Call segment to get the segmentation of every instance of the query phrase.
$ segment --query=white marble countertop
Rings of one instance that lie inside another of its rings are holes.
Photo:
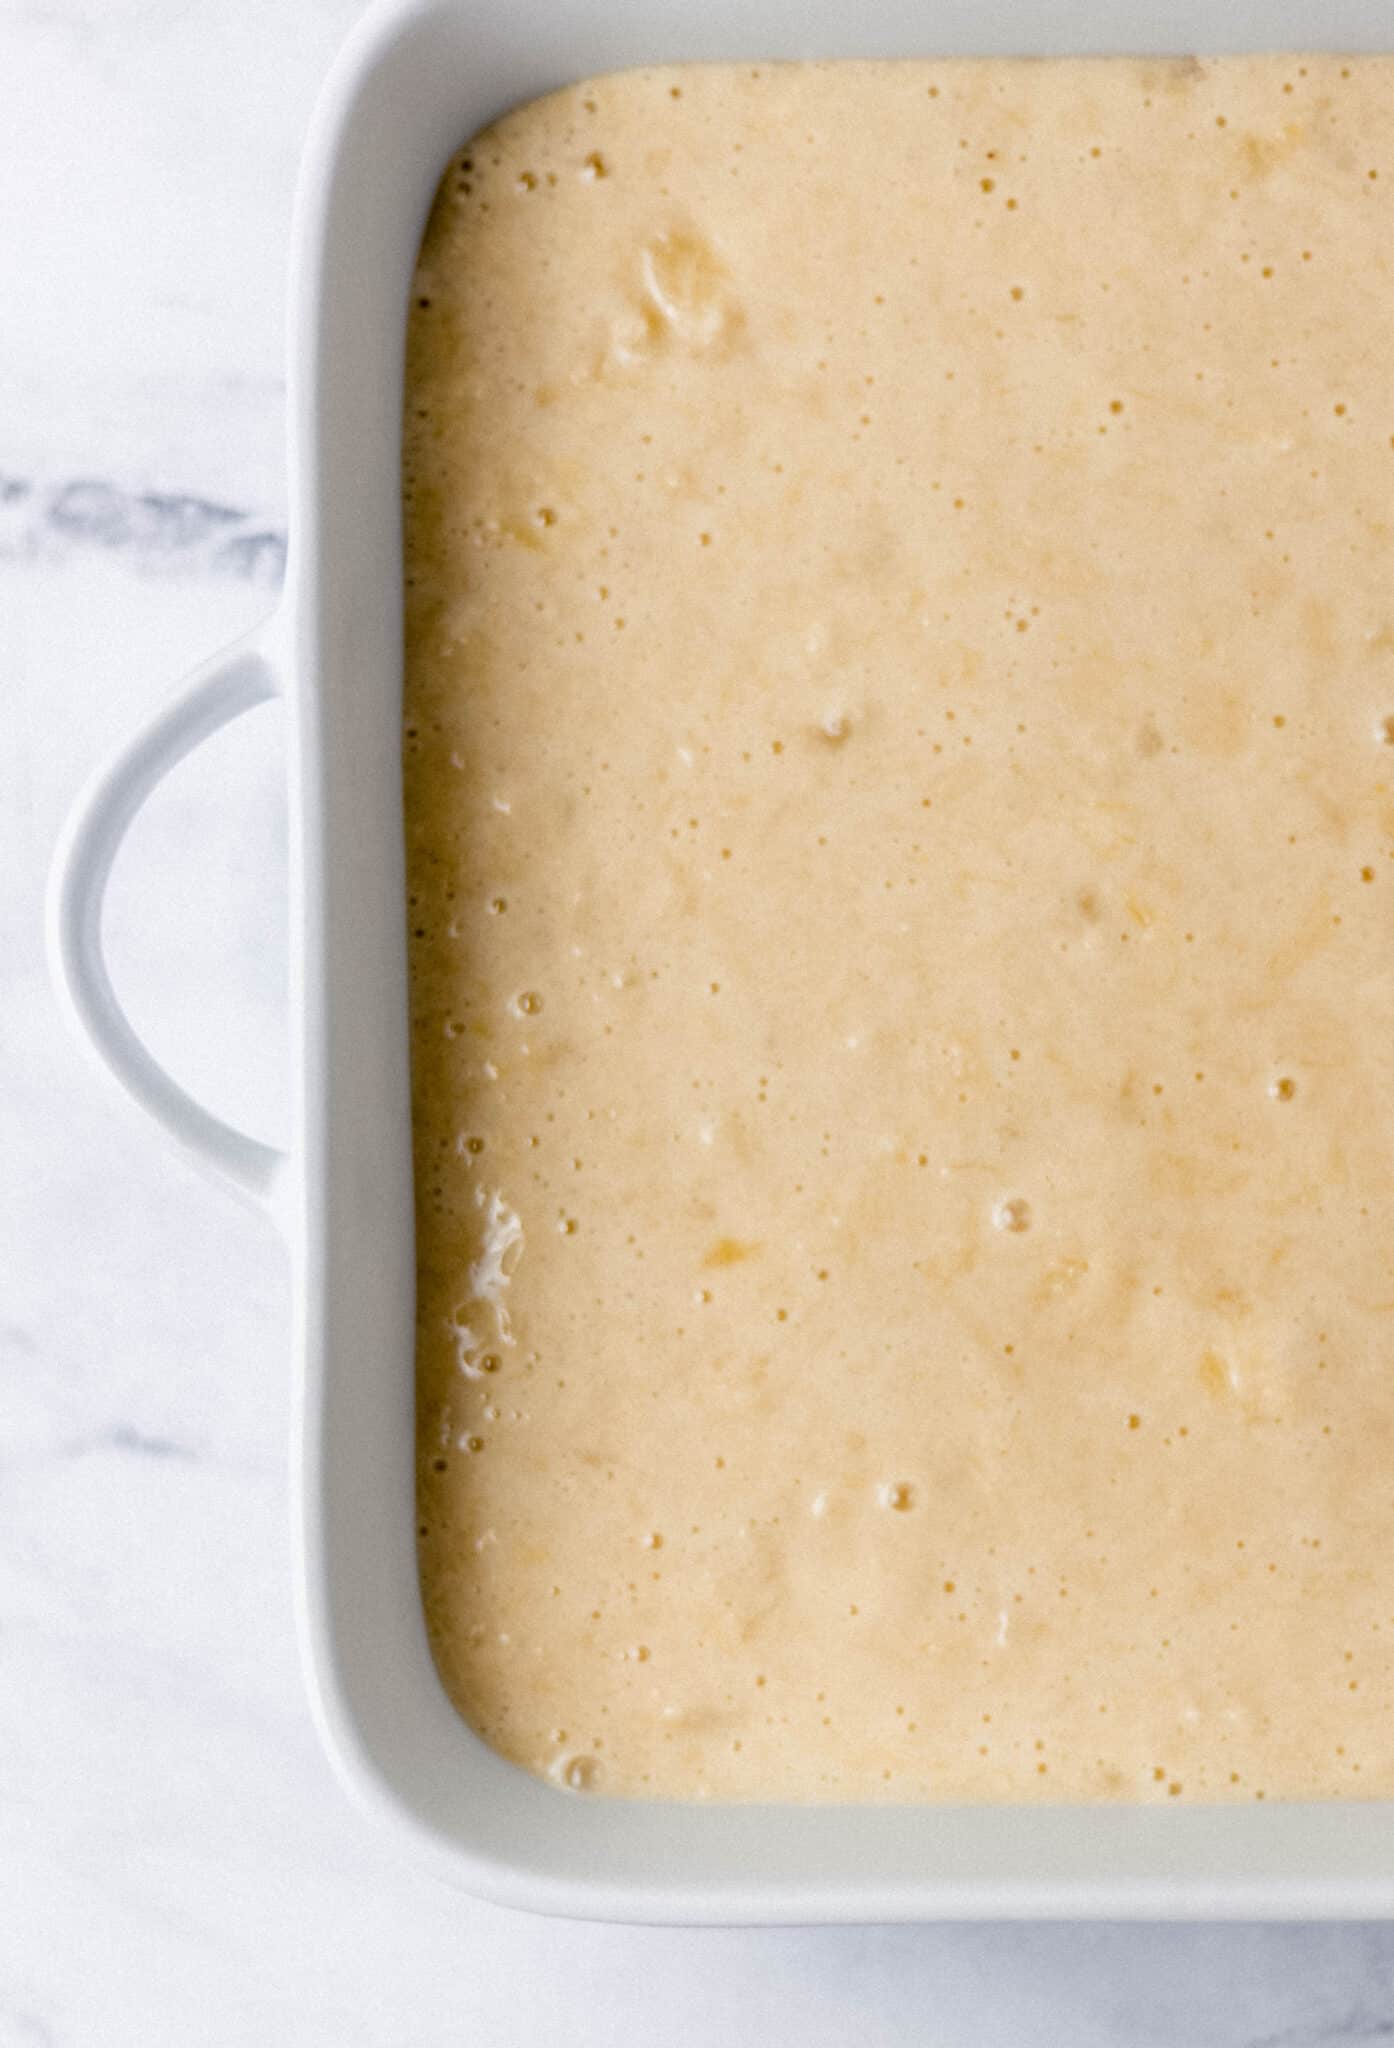
[[[330,1780],[305,1707],[292,1628],[287,1503],[287,1290],[280,1249],[263,1226],[192,1175],[114,1105],[60,1027],[41,961],[40,894],[52,836],[81,776],[181,672],[271,606],[283,560],[283,276],[295,160],[316,86],[357,5],[349,0],[6,0],[0,14],[0,1297],[0,2048],[426,2047],[468,2041],[513,2048],[903,2043],[922,2048],[1271,2048],[1394,2040],[1394,1929],[1045,1927],[695,1933],[571,1927],[485,1909],[399,1864]],[[282,1117],[283,809],[279,720],[259,712],[178,772],[136,826],[114,882],[109,929],[118,982],[156,1051],[213,1106],[271,1136]]]

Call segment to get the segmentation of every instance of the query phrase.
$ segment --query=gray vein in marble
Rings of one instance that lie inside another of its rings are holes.
[[[92,1430],[65,1437],[25,1453],[7,1450],[0,1462],[0,1470],[7,1474],[37,1470],[47,1465],[71,1465],[90,1458],[109,1456],[138,1459],[160,1463],[194,1465],[204,1462],[206,1454],[202,1448],[165,1435],[146,1431],[128,1423],[114,1423]],[[6,2048],[1,2035],[0,2048]]]
[[[1313,2024],[1306,2022],[1255,2038],[1245,2044],[1245,2048],[1367,2048],[1367,2044],[1394,2041],[1394,2018],[1380,2018],[1357,2009],[1335,2020]]]
[[[81,1447],[83,1452],[107,1449],[120,1451],[147,1458],[193,1460],[200,1454],[190,1446],[163,1436],[145,1433],[131,1425],[117,1424],[104,1431]]]
[[[8,2004],[4,1992],[0,1992],[0,2039],[16,2048],[54,2048],[56,2038],[49,2026],[28,2006],[22,2007]]]
[[[191,493],[128,489],[100,477],[78,477],[51,484],[0,471],[0,561],[60,561],[75,551],[99,551],[118,556],[134,569],[146,573],[214,573],[271,588],[278,588],[283,576],[287,541],[283,532],[244,509]]]

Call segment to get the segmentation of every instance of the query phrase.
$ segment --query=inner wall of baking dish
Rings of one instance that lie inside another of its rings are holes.
[[[1183,53],[1386,48],[1389,34],[1374,0],[1313,9],[1291,4],[1177,7],[1154,21],[1143,9],[1047,0],[924,9],[875,0],[850,19],[838,0],[690,9],[636,0],[597,13],[579,0],[523,0],[506,10],[419,0],[378,10],[363,24],[320,109],[302,184],[292,365],[292,594],[301,685],[297,727],[302,846],[305,1200],[300,1265],[303,1608],[317,1706],[337,1763],[354,1791],[408,1824],[462,1881],[519,1903],[642,1918],[898,1917],[931,1912],[1380,1911],[1393,1896],[1386,1807],[1160,1811],[696,1808],[573,1799],[501,1762],[460,1721],[437,1680],[425,1637],[415,1555],[413,1250],[400,761],[401,639],[399,437],[405,298],[429,202],[450,152],[508,107],[585,75],[642,64],[794,58]]]

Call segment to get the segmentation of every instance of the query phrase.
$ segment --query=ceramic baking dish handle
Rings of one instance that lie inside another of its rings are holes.
[[[93,776],[73,808],[54,855],[48,909],[49,946],[54,979],[85,1039],[119,1086],[197,1163],[225,1180],[279,1223],[288,1167],[288,1156],[227,1124],[190,1097],[153,1058],[134,1031],[113,990],[102,946],[102,907],[112,865],[129,825],[154,788],[177,762],[235,717],[279,694],[265,627],[218,654],[196,671],[167,705]]]

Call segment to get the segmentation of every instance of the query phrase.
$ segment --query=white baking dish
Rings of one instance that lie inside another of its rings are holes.
[[[399,740],[400,650],[398,468],[404,306],[420,230],[445,157],[470,133],[511,104],[588,73],[647,62],[798,57],[1380,48],[1391,40],[1381,0],[1152,0],[947,0],[929,8],[894,0],[709,0],[698,10],[675,0],[392,0],[369,11],[326,85],[306,152],[295,231],[291,360],[291,555],[283,604],[265,628],[212,662],[84,793],[57,854],[50,911],[55,973],[72,1011],[116,1079],[173,1137],[268,1211],[289,1242],[295,1277],[297,1571],[305,1658],[323,1739],[347,1787],[446,1875],[481,1895],[546,1911],[619,1919],[703,1922],[860,1921],[979,1916],[1374,1916],[1394,1912],[1394,1811],[1387,1805],[1068,1809],[698,1807],[582,1799],[530,1779],[479,1743],[449,1705],[430,1660],[418,1591],[413,1502],[413,1237]],[[287,698],[291,732],[294,1138],[282,1156],[212,1119],[152,1064],[116,1007],[99,950],[102,889],[126,823],[171,762],[237,713],[274,692]]]

